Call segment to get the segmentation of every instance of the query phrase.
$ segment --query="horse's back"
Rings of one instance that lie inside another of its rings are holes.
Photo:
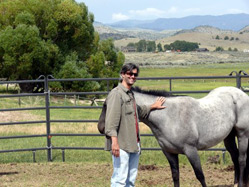
[[[223,97],[224,95],[228,95],[232,98],[235,108],[236,119],[235,126],[236,130],[237,128],[237,133],[242,133],[246,135],[247,136],[249,136],[249,97],[246,93],[239,89],[235,87],[220,87],[216,89],[215,89],[211,92],[210,92],[209,96],[218,96]]]
[[[248,96],[247,94],[238,88],[230,86],[225,87],[225,86],[223,87],[219,87],[211,91],[208,95],[209,96],[217,95],[216,96],[222,95],[226,94],[225,95],[229,94],[234,97],[232,98],[236,100],[243,98],[247,98]]]

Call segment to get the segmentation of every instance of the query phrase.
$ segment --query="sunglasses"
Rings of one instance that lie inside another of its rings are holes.
[[[127,75],[131,76],[135,75],[133,76],[136,77],[138,76],[138,73],[128,72],[126,72]]]

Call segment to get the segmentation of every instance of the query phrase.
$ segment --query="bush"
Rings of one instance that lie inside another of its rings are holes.
[[[216,47],[215,51],[224,51],[224,48],[219,46],[220,47]]]
[[[229,37],[227,36],[225,36],[224,40],[229,40]]]

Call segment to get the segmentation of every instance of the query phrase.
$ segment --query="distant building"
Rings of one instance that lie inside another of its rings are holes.
[[[206,52],[210,51],[206,48],[199,48],[195,50],[198,52]]]
[[[136,52],[136,48],[134,47],[121,47],[121,51],[124,52]]]

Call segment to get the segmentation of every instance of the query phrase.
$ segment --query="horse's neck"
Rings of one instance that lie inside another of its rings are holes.
[[[156,99],[156,96],[149,95],[136,92],[134,92],[135,99],[137,104],[140,105],[150,105],[154,103]]]
[[[135,100],[136,98],[136,103],[141,106],[142,105],[149,105],[153,104],[156,100],[157,96],[149,95],[141,93],[135,92],[134,91]],[[157,122],[161,120],[159,118],[162,116],[158,114],[159,115],[153,114],[158,112],[161,110],[155,110],[150,112],[152,113],[147,117],[149,118],[143,119],[139,119],[152,129],[152,131],[157,130],[155,129],[161,128],[157,125],[156,121]]]

